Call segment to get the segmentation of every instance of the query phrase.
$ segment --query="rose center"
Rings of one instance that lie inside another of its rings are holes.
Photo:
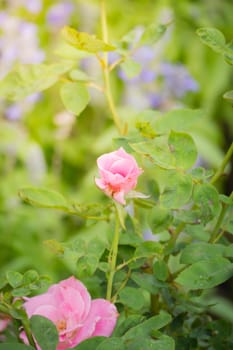
[[[58,332],[62,332],[62,331],[66,330],[67,325],[65,320],[59,320],[56,325],[56,327],[58,331]]]

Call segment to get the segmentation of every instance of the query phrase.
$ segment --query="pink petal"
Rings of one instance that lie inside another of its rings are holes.
[[[92,301],[91,306],[90,312],[83,326],[79,331],[75,340],[76,345],[88,338],[95,336],[110,336],[116,324],[118,313],[115,305],[106,300],[102,299],[96,299]]]
[[[114,200],[115,200],[121,204],[124,205],[126,204],[126,202],[124,198],[125,193],[122,191],[118,192],[115,192],[113,195]]]

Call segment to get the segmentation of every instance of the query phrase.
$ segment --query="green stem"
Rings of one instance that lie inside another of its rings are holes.
[[[32,335],[31,332],[28,320],[23,320],[21,321],[25,332],[28,339],[30,345],[36,349],[37,349],[37,347]]]
[[[116,263],[118,251],[119,235],[120,224],[117,210],[116,208],[116,215],[115,229],[114,236],[111,249],[109,255],[109,261],[110,269],[107,286],[107,290],[106,299],[110,301],[111,299],[112,294],[113,280],[116,270]]]
[[[105,87],[105,94],[108,102],[109,108],[112,114],[113,120],[120,134],[124,134],[124,131],[121,125],[121,122],[117,112],[112,94],[112,90],[111,89],[109,72],[108,59],[108,53],[106,52],[104,53],[103,68],[103,72]],[[106,9],[106,5],[105,0],[100,0],[101,19],[102,35],[104,41],[108,43],[108,33],[107,22]]]
[[[220,234],[219,231],[219,230],[223,221],[228,208],[228,205],[224,203],[222,203],[222,207],[218,218],[212,233],[211,237],[209,241],[211,243],[216,243],[221,237],[224,233],[224,230],[221,230]],[[231,200],[233,197],[233,191],[229,197]]]
[[[230,159],[233,153],[233,141],[227,152],[223,160],[221,165],[215,174],[212,178],[210,182],[212,184],[213,184],[221,177],[224,172],[224,170]]]

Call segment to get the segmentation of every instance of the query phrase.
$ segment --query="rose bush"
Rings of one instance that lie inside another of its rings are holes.
[[[137,163],[133,156],[129,154],[122,147],[117,150],[109,153],[104,154],[97,159],[97,163],[99,171],[100,177],[95,179],[96,185],[107,195],[111,197],[116,201],[124,205],[125,203],[125,195],[135,188],[137,181],[138,176],[144,171],[140,168],[139,168]]]
[[[89,293],[84,285],[72,276],[69,278],[51,286],[46,293],[26,299],[24,307],[29,318],[34,315],[41,315],[51,320],[56,326],[59,336],[59,343],[56,350],[63,350],[74,347],[87,338],[95,336],[110,336],[115,326],[118,315],[116,307],[111,303],[104,299],[96,299],[92,300]],[[26,344],[27,342],[26,333],[22,332],[21,337]]]

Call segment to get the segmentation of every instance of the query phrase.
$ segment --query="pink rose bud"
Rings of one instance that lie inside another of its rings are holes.
[[[72,276],[69,278],[51,286],[46,293],[30,298],[23,304],[29,318],[33,315],[41,315],[51,320],[56,326],[59,336],[59,343],[56,350],[63,350],[74,347],[85,339],[95,336],[110,336],[116,324],[118,313],[115,305],[104,299],[96,299],[92,300],[89,293],[83,284]],[[26,335],[23,331],[20,336],[26,344],[27,342]],[[41,348],[38,345],[38,350]]]
[[[136,187],[137,181],[138,176],[144,171],[139,168],[137,163],[133,156],[125,152],[125,151],[122,147],[115,151],[105,154],[104,154],[97,159],[97,163],[99,171],[100,177],[95,179],[96,185],[107,195],[111,197],[116,201],[124,205],[125,203],[125,195]]]

